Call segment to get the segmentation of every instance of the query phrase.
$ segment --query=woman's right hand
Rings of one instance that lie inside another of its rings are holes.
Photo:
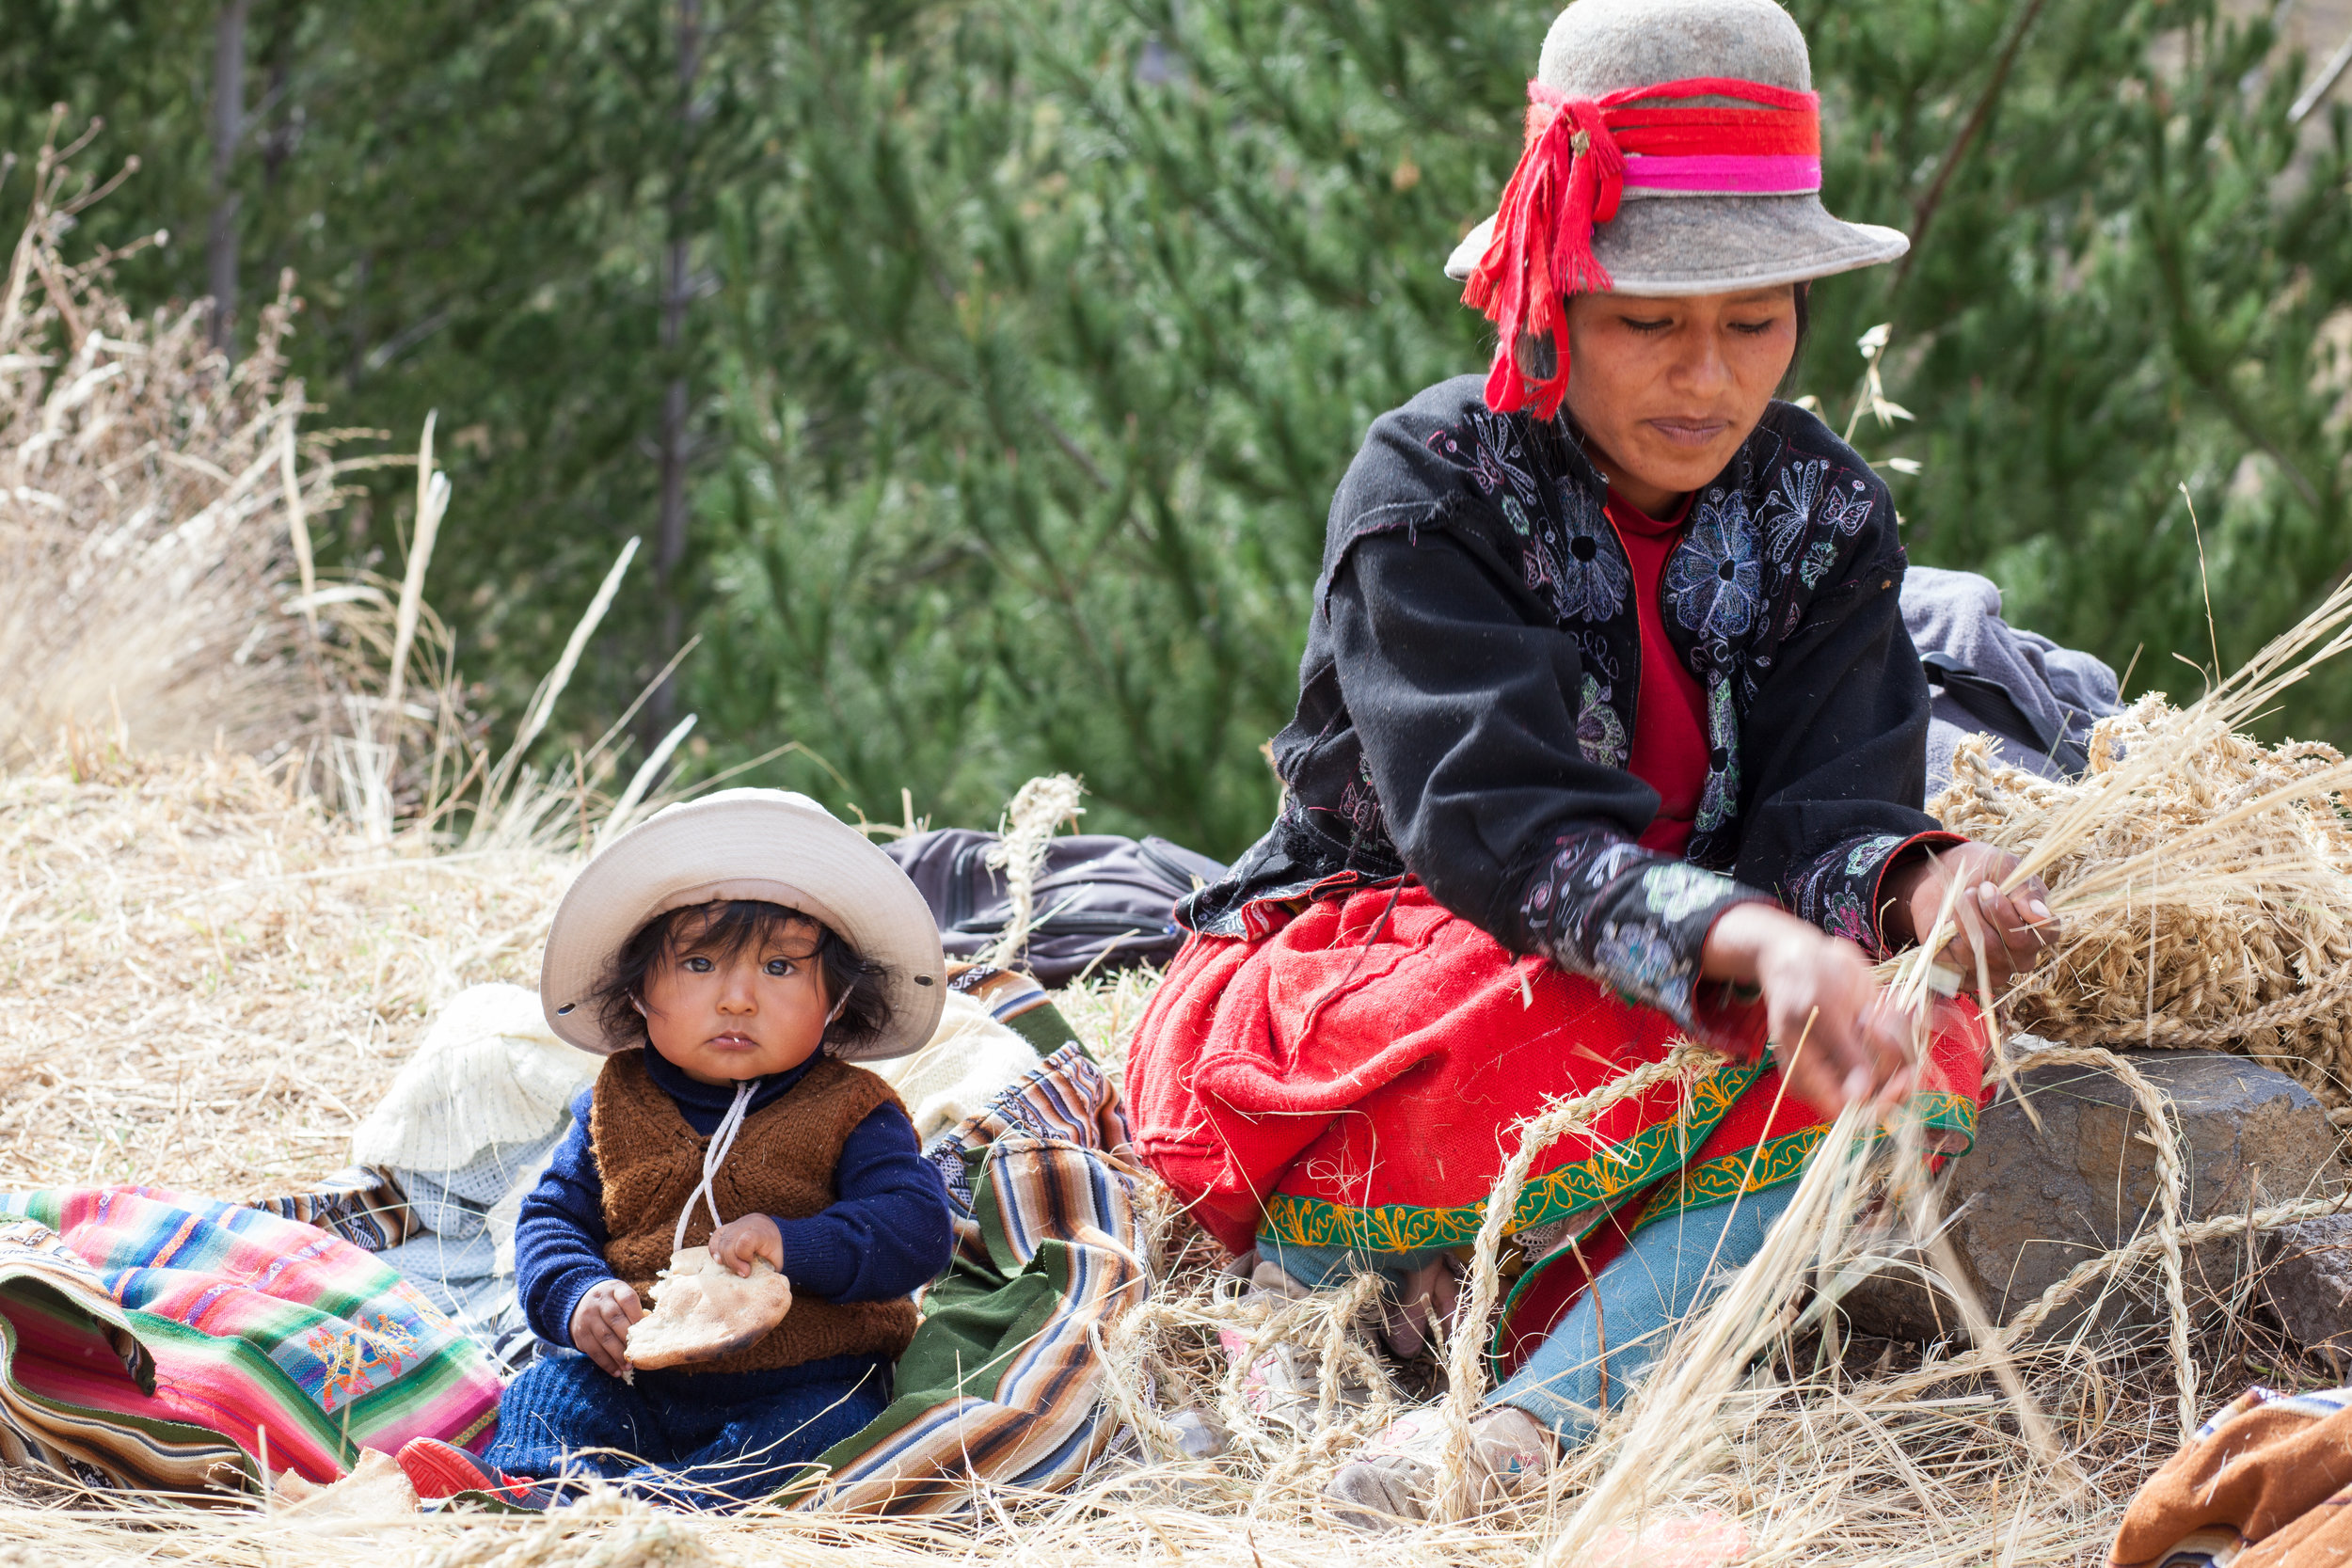
[[[1909,1018],[1883,993],[1861,950],[1769,904],[1735,904],[1717,918],[1702,948],[1702,974],[1708,979],[1754,986],[1760,990],[1768,1016],[1772,1053],[1791,1091],[1831,1117],[1853,1102],[1891,1105],[1911,1090],[1916,1075]]]
[[[625,1354],[628,1329],[645,1315],[635,1289],[618,1278],[608,1278],[592,1287],[580,1299],[572,1316],[570,1327],[573,1347],[590,1357],[604,1371],[614,1377],[626,1377],[630,1370]]]

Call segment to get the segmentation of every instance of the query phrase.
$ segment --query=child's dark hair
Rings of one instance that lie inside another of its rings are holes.
[[[817,917],[774,902],[730,900],[678,908],[650,919],[622,945],[593,1001],[608,1038],[644,1035],[644,1021],[639,1011],[646,977],[665,954],[692,952],[725,960],[782,934],[790,924],[805,924],[818,932],[815,954],[829,1009],[838,1004],[838,1014],[823,1032],[823,1046],[827,1051],[870,1041],[887,1029],[894,1012],[882,987],[887,966],[865,958],[848,941]]]

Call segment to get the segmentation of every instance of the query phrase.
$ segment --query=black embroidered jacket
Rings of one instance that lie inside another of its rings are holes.
[[[1698,495],[1661,579],[1661,609],[1670,641],[1706,693],[1710,768],[1685,860],[1652,853],[1632,843],[1657,814],[1659,796],[1628,770],[1641,663],[1630,567],[1603,512],[1606,488],[1570,423],[1488,412],[1476,376],[1446,381],[1376,421],[1334,498],[1295,719],[1272,746],[1286,793],[1275,825],[1227,876],[1179,910],[1184,924],[1211,935],[1263,935],[1301,900],[1411,877],[1515,953],[1539,952],[1674,1016],[1699,1037],[1745,1045],[1696,993],[1698,945],[1727,903],[1772,896],[1816,925],[1883,955],[1875,888],[1895,855],[1927,835],[1948,840],[1920,809],[1930,694],[1898,608],[1905,560],[1886,486],[1811,413],[1775,402],[1725,470]]]

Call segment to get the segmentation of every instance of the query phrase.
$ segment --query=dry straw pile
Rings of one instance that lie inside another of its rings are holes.
[[[1997,765],[1980,744],[1962,748],[1951,785],[1931,807],[1955,831],[2036,857],[2043,875],[2067,904],[2071,921],[2065,950],[2010,993],[2007,1012],[2019,1028],[2082,1046],[2233,1049],[2293,1075],[2328,1104],[2338,1126],[2352,1125],[2352,819],[2343,794],[2352,777],[2342,753],[2317,742],[2262,746],[2238,729],[2283,687],[2340,646],[2348,611],[2343,592],[2247,670],[2185,711],[2153,694],[2095,727],[2086,778],[2060,784]]]
[[[424,443],[405,580],[315,582],[302,543],[306,523],[333,504],[336,467],[263,355],[235,372],[202,352],[188,316],[137,323],[104,296],[103,265],[68,266],[56,245],[75,193],[47,158],[0,323],[0,536],[13,552],[0,640],[20,676],[4,707],[0,907],[0,1179],[10,1184],[142,1180],[235,1197],[285,1190],[341,1164],[348,1136],[441,999],[465,983],[533,975],[546,915],[583,851],[645,803],[682,729],[632,765],[614,733],[543,775],[525,759],[628,562],[626,554],[515,736],[494,752],[455,705],[447,648],[421,597],[422,563],[451,500]],[[2202,1290],[2180,1277],[2182,1245],[2275,1226],[2300,1209],[2154,1227],[2116,1255],[2088,1260],[2016,1325],[1928,1351],[1844,1340],[1831,1305],[1890,1245],[1936,1233],[1933,1191],[1913,1180],[1914,1131],[1873,1142],[1850,1121],[1813,1164],[1770,1243],[1532,1508],[1477,1515],[1452,1463],[1440,1517],[1377,1544],[1398,1564],[2051,1564],[2096,1561],[2124,1498],[2174,1445],[2193,1389],[2320,1379],[2265,1330],[2243,1279]],[[178,1511],[15,1471],[0,1479],[0,1564],[189,1561],[289,1568],[385,1562],[448,1567],[953,1561],[1056,1568],[1184,1560],[1223,1568],[1338,1568],[1368,1548],[1333,1523],[1318,1494],[1355,1439],[1453,1373],[1454,1431],[1476,1399],[1480,1338],[1473,1311],[1433,1365],[1400,1370],[1370,1352],[1372,1302],[1360,1288],[1279,1307],[1230,1294],[1200,1234],[1164,1205],[1155,1230],[1154,1293],[1104,1346],[1131,1435],[1071,1495],[979,1494],[955,1521],[665,1517],[612,1497],[548,1519],[319,1519],[249,1508]],[[2351,602],[2339,596],[2289,650],[2184,713],[2145,707],[2111,731],[2100,774],[2070,793],[1971,769],[1955,815],[1996,841],[2032,845],[2077,933],[2059,980],[2024,1001],[2092,1040],[2129,1041],[2122,1025],[2212,1027],[2211,1007],[2276,1007],[2341,981],[2335,932],[2304,906],[2335,887],[2334,762],[2316,753],[2257,753],[2228,736],[2293,668],[2333,651]],[[1325,1379],[1302,1419],[1271,1420],[1242,1399],[1221,1337],[1314,1352]],[[2025,1330],[2066,1299],[2113,1286],[2162,1290],[2174,1310],[2156,1329],[2037,1342]],[[1115,1070],[1150,985],[1132,974],[1064,994],[1064,1007]],[[1220,1416],[1233,1441],[1215,1464],[1184,1459],[1167,1418],[1185,1405]],[[1531,1149],[1635,1087],[1629,1080],[1546,1111]],[[2286,1047],[2332,1070],[2305,1033],[2318,1013],[2265,1014]],[[1480,1237],[1472,1300],[1493,1300],[1500,1227]],[[2210,928],[2238,942],[2185,980],[2182,956]],[[2155,989],[2132,954],[2153,918]],[[1705,1066],[1691,1053],[1646,1072],[1674,1078]],[[1506,1215],[1524,1169],[1512,1169],[1490,1207]]]

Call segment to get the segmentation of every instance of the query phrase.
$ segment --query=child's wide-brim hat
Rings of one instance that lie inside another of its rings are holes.
[[[1824,209],[1817,189],[1790,194],[1733,194],[1707,190],[1705,177],[1694,176],[1681,189],[1627,182],[1615,216],[1592,227],[1591,254],[1610,276],[1613,293],[1658,297],[1722,293],[1817,278],[1897,259],[1909,249],[1907,236],[1890,228],[1842,221]],[[1808,50],[1798,24],[1774,0],[1578,0],[1558,15],[1543,44],[1536,82],[1568,99],[1597,101],[1628,89],[1701,78],[1732,78],[1807,93],[1812,87]],[[1467,280],[1490,245],[1495,218],[1475,227],[1446,262],[1449,277]],[[1733,99],[1709,97],[1699,102],[1729,104]]]
[[[598,851],[568,889],[554,916],[543,962],[540,999],[555,1035],[580,1049],[606,1055],[643,1044],[642,1031],[608,1036],[596,1001],[624,943],[648,922],[670,911],[719,901],[752,900],[788,906],[820,921],[885,972],[882,983],[891,1020],[876,1038],[831,1048],[831,1054],[848,1061],[888,1059],[912,1053],[929,1041],[940,1020],[946,985],[945,959],[935,919],[913,883],[882,850],[804,795],[770,789],[738,788],[667,807]]]

